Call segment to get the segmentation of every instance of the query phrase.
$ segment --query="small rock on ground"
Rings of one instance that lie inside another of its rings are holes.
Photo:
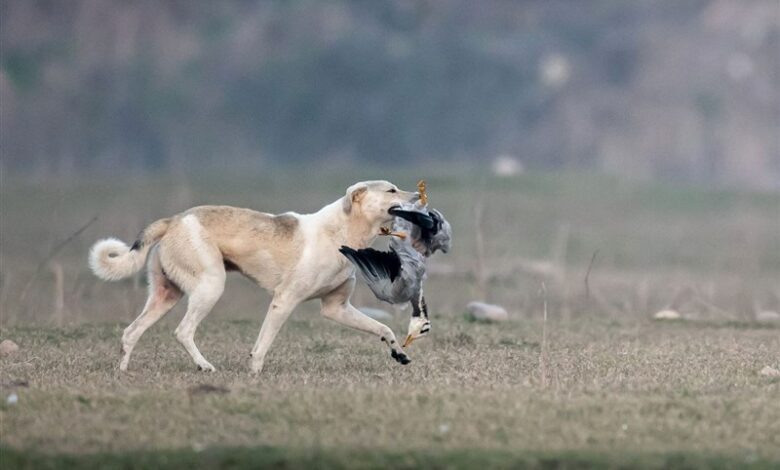
[[[508,320],[508,313],[504,307],[498,305],[475,301],[469,303],[467,306],[467,311],[470,317],[475,320],[484,321],[500,322]]]
[[[19,350],[19,346],[14,342],[7,339],[0,342],[0,356],[6,356],[15,353]]]
[[[764,376],[773,377],[780,377],[780,370],[774,368],[770,366],[765,366],[759,373]]]
[[[652,317],[657,320],[677,320],[682,318],[681,314],[674,310],[669,309],[665,309],[658,312]]]
[[[361,307],[359,310],[366,315],[376,320],[390,320],[394,317],[389,313],[382,309],[366,307]]]

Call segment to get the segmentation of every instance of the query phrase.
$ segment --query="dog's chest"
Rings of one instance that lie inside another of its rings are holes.
[[[341,286],[355,274],[351,263],[338,251],[341,246],[348,243],[341,232],[323,228],[315,221],[306,221],[301,226],[305,241],[300,262],[296,270],[297,278],[306,285],[307,297],[311,299],[321,297],[331,292]]]
[[[310,284],[311,290],[308,298],[317,298],[331,292],[335,289],[339,287],[351,277],[353,273],[349,266],[344,265],[339,262],[334,263],[321,263],[309,270]]]

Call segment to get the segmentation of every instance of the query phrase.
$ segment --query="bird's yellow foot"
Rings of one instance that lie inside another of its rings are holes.
[[[420,202],[422,206],[426,206],[428,202],[428,199],[426,189],[426,184],[425,180],[420,180],[417,184],[417,188],[420,195]]]

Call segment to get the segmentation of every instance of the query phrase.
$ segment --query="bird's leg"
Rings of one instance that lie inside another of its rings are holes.
[[[424,310],[424,301],[423,292],[421,288],[417,295],[417,299],[412,299],[410,302],[412,306],[412,317],[419,317],[423,314]],[[427,318],[427,311],[425,311],[425,315]]]
[[[404,348],[408,347],[414,340],[427,334],[430,332],[431,324],[428,318],[428,314],[427,305],[421,288],[416,299],[412,299],[411,302],[413,310],[409,326],[409,332],[403,345],[401,346]]]
[[[426,301],[423,295],[422,289],[421,288],[419,300],[419,305],[421,312],[422,316],[426,319],[430,318],[429,317],[428,314],[428,310]]]

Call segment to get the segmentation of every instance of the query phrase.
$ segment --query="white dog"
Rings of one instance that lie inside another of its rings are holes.
[[[296,306],[306,300],[320,298],[322,315],[350,327],[377,335],[390,348],[392,357],[402,364],[410,362],[390,328],[364,315],[349,303],[355,282],[354,267],[338,250],[343,245],[359,248],[370,246],[379,233],[381,225],[392,221],[389,208],[420,199],[418,193],[402,191],[387,181],[366,181],[350,186],[343,197],[312,214],[287,213],[275,215],[227,206],[199,206],[169,218],[159,219],[144,229],[131,247],[116,239],[104,239],[94,244],[89,256],[90,266],[95,275],[104,280],[117,280],[128,277],[141,269],[148,258],[149,295],[142,313],[123,331],[120,370],[126,370],[132,351],[142,334],[172,308],[185,293],[188,297],[187,311],[174,333],[200,369],[210,371],[216,370],[199,351],[194,342],[195,331],[223,293],[227,270],[237,270],[274,294],[251,355],[251,370],[258,373],[262,370],[265,357],[277,333]]]

